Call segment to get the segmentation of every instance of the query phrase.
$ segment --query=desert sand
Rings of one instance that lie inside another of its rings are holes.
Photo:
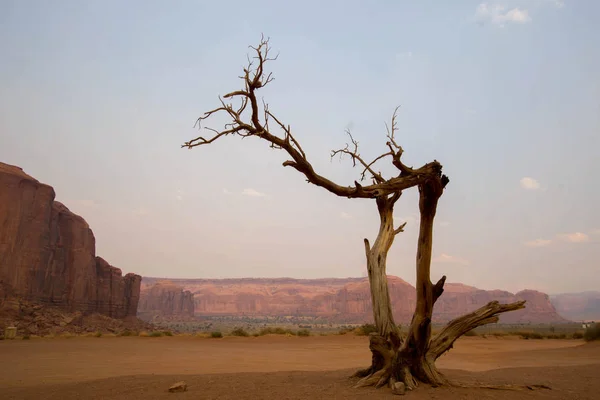
[[[367,337],[333,335],[306,337],[266,336],[262,337],[210,339],[187,336],[150,338],[136,337],[83,337],[4,341],[0,342],[0,360],[2,367],[0,378],[0,399],[32,399],[197,399],[380,399],[393,397],[389,389],[353,389],[349,376],[356,369],[370,364]],[[600,392],[600,343],[585,343],[579,340],[526,340],[514,338],[491,338],[467,337],[460,339],[452,350],[438,361],[439,367],[456,382],[467,383],[502,384],[509,383],[549,385],[553,390],[521,391],[517,392],[482,389],[442,388],[422,387],[406,395],[412,399],[597,399]],[[189,390],[184,393],[167,393],[167,388],[178,380],[185,380]]]

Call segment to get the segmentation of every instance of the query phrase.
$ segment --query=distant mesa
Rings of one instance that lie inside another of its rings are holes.
[[[368,278],[324,279],[260,278],[245,278],[241,279],[170,279],[168,283],[193,293],[194,309],[196,317],[211,316],[297,316],[319,318],[334,323],[363,323],[372,321],[372,308]],[[434,307],[434,322],[446,322],[476,309],[493,300],[508,303],[520,300],[527,300],[526,309],[500,315],[500,323],[520,324],[557,323],[569,321],[557,313],[547,294],[531,290],[525,290],[515,294],[500,290],[487,291],[458,283],[447,283],[443,294]],[[414,287],[399,277],[388,276],[391,300],[396,323],[410,323],[416,303],[416,292]],[[160,278],[143,277],[142,287],[150,287],[166,279]]]
[[[554,295],[550,296],[552,302],[560,314],[569,319],[576,321],[600,321],[600,291],[587,291],[579,293],[567,293]]]
[[[175,319],[179,320],[193,318],[194,316],[194,297],[192,293],[173,283],[167,280],[162,280],[150,286],[145,287],[141,290],[140,301],[138,307],[138,315],[141,319],[149,321],[159,318],[162,322],[166,319]]]
[[[87,222],[81,217],[73,213],[62,203],[55,201],[55,192],[51,186],[41,183],[24,172],[21,168],[0,162],[0,306],[8,299],[17,299],[70,312],[78,312],[83,315],[98,314],[118,319],[136,316],[140,296],[141,276],[131,273],[123,276],[122,271],[95,254],[95,237]]]

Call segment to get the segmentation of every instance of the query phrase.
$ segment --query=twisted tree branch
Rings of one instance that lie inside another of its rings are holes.
[[[290,126],[285,124],[272,113],[266,103],[257,101],[257,91],[273,81],[272,73],[265,73],[265,63],[276,60],[277,56],[271,58],[269,40],[262,37],[258,47],[250,47],[254,54],[253,58],[248,57],[248,64],[240,78],[244,81],[244,89],[233,91],[219,98],[221,106],[206,112],[198,118],[195,125],[202,129],[202,123],[217,113],[226,113],[231,120],[221,129],[204,128],[214,133],[212,137],[199,136],[184,143],[182,147],[190,149],[200,146],[210,144],[224,136],[235,135],[242,137],[255,136],[268,142],[272,148],[284,150],[291,158],[282,164],[294,168],[305,176],[308,182],[321,187],[341,197],[354,198],[374,198],[391,195],[423,183],[432,176],[441,174],[442,165],[436,161],[428,163],[419,168],[414,169],[406,167],[400,160],[403,150],[396,141],[394,134],[396,129],[397,107],[392,118],[392,125],[388,130],[388,146],[390,150],[375,158],[370,162],[366,162],[358,152],[358,142],[349,134],[354,150],[348,145],[343,149],[333,151],[332,156],[337,154],[350,156],[355,166],[357,162],[362,166],[361,181],[365,178],[367,173],[371,175],[374,184],[363,186],[355,181],[353,186],[340,185],[317,173],[314,169],[299,142],[292,134]],[[392,163],[401,171],[398,176],[387,179],[374,169],[374,163],[392,156]],[[276,125],[283,133],[280,137],[272,132],[269,125],[270,120],[275,121]],[[236,106],[232,103],[236,101],[240,103]]]
[[[452,347],[455,340],[469,331],[483,325],[499,322],[499,314],[525,308],[525,300],[507,304],[501,304],[497,301],[493,301],[474,311],[452,321],[434,338],[430,342],[428,353],[428,357],[436,359]]]

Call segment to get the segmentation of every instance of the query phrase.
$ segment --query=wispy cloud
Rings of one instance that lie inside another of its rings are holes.
[[[588,235],[584,233],[580,232],[575,232],[571,233],[567,233],[558,235],[556,236],[561,240],[572,243],[582,243],[589,242],[590,239]]]
[[[412,51],[406,51],[408,52],[404,52],[396,54],[396,58],[397,60],[406,59],[412,59],[414,55]]]
[[[133,214],[139,216],[144,216],[149,214],[150,212],[150,210],[148,208],[144,207],[138,207],[132,211]]]
[[[254,189],[250,188],[247,188],[242,191],[242,194],[247,196],[254,197],[266,197],[266,194],[258,191]]]
[[[536,179],[529,177],[523,177],[520,181],[520,185],[523,189],[530,190],[536,190],[540,189],[541,185],[540,184]]]
[[[450,255],[445,253],[443,253],[436,257],[431,261],[438,263],[458,264],[459,265],[468,265],[470,264],[468,260],[455,256]]]
[[[179,188],[176,192],[175,198],[179,201],[182,201],[184,197],[184,191],[180,189]]]
[[[225,188],[223,188],[223,192],[225,195],[229,195],[233,193],[232,192]]]
[[[488,22],[499,27],[503,27],[508,23],[518,23],[523,24],[531,21],[531,18],[527,9],[522,9],[517,7],[506,10],[505,6],[497,4],[491,5],[487,3],[482,3],[478,5],[475,14],[475,19],[482,24]]]
[[[537,239],[529,241],[528,241],[524,243],[525,246],[530,247],[544,247],[550,245],[552,242],[552,240],[548,239]]]
[[[352,219],[353,217],[349,214],[345,212],[342,211],[340,214],[340,217],[343,219]]]
[[[525,242],[524,241],[524,245],[528,247],[545,247],[558,241],[566,242],[571,243],[585,243],[590,241],[590,237],[586,234],[581,232],[574,232],[572,233],[565,233],[556,235],[554,239],[537,239]]]
[[[553,4],[555,7],[560,8],[564,7],[565,3],[563,0],[542,0],[544,3]]]
[[[596,228],[598,229],[592,229],[590,232],[591,235],[600,235],[600,228]]]

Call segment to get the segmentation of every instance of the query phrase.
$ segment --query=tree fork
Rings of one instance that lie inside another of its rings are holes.
[[[456,339],[477,326],[497,321],[499,313],[511,311],[524,307],[524,301],[501,306],[498,302],[492,302],[473,312],[450,322],[435,339],[431,341],[431,323],[434,304],[444,291],[445,275],[434,285],[430,279],[430,272],[433,238],[433,226],[438,202],[449,179],[440,174],[418,186],[419,194],[420,225],[416,260],[417,278],[416,284],[417,302],[407,337],[403,340],[396,340],[400,337],[378,327],[378,334],[372,334],[370,338],[370,349],[372,353],[372,364],[369,368],[357,372],[355,376],[362,378],[355,387],[392,385],[398,381],[403,382],[408,390],[415,389],[420,381],[434,386],[447,385],[448,381],[435,365],[436,359],[451,348]],[[378,203],[378,208],[382,217],[379,239],[383,236],[382,232],[389,231],[389,227],[385,228],[383,216],[387,210]],[[381,296],[372,296],[374,301],[381,300]],[[377,321],[376,307],[374,302],[374,314]],[[389,294],[387,288],[380,293]],[[380,270],[385,270],[385,266],[379,266]],[[370,282],[374,278],[369,274]]]

